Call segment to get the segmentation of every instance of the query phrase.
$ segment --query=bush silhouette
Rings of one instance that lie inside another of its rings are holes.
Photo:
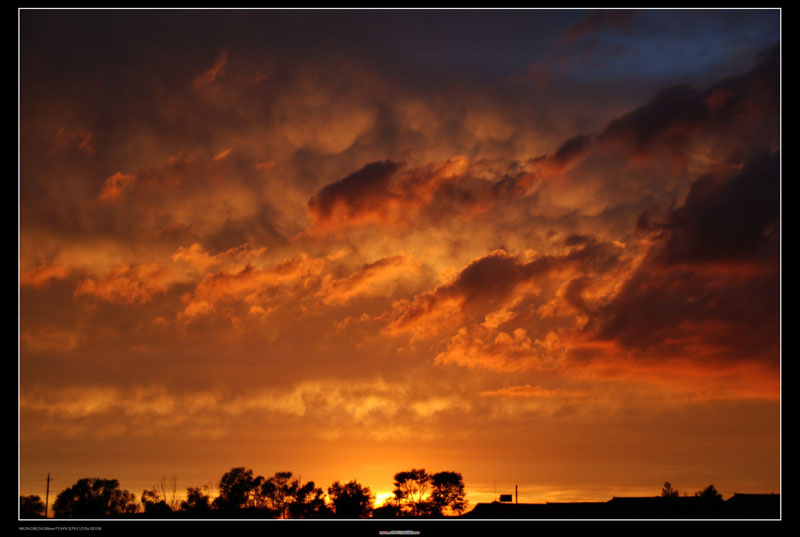
[[[180,507],[181,511],[191,512],[197,514],[202,514],[210,512],[211,508],[211,499],[209,495],[204,493],[202,489],[190,487],[187,490],[187,499],[181,502]]]
[[[661,496],[666,498],[679,496],[679,493],[677,489],[673,489],[672,486],[669,482],[665,482],[663,487]]]
[[[20,518],[36,518],[44,515],[45,506],[38,495],[30,495],[26,496],[20,496]]]
[[[138,505],[134,496],[130,491],[119,489],[119,483],[116,479],[82,478],[71,487],[61,492],[57,497],[53,506],[56,517],[67,518],[97,518],[134,513],[138,511]]]

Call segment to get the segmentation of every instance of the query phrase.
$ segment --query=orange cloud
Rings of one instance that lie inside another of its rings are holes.
[[[254,163],[254,169],[259,171],[266,172],[273,168],[275,166],[275,162],[270,160],[262,161]]]
[[[268,251],[266,247],[254,249],[247,243],[238,246],[217,254],[211,254],[203,248],[202,244],[194,243],[187,247],[182,246],[171,256],[174,262],[183,262],[198,270],[202,271],[211,267],[217,265],[232,261],[240,261],[246,259],[254,259]]]
[[[90,277],[80,282],[74,292],[74,296],[91,295],[109,302],[114,302],[132,305],[146,303],[156,294],[165,291],[171,279],[170,272],[157,264],[145,264],[132,267],[126,264],[112,271],[105,279],[97,281]]]
[[[757,360],[747,361],[727,359],[723,356],[715,356],[717,349],[713,349],[700,338],[695,341],[704,348],[687,348],[671,352],[667,349],[654,349],[646,353],[636,352],[614,342],[572,341],[573,355],[570,359],[570,375],[574,380],[594,382],[599,380],[619,382],[625,385],[637,384],[660,388],[671,394],[694,401],[718,399],[778,399],[780,395],[780,376],[776,366]]]
[[[556,179],[561,177],[580,164],[588,155],[593,146],[595,137],[582,135],[578,135],[567,140],[561,144],[554,154],[534,158],[529,161],[534,168],[536,177],[540,179]]]
[[[231,153],[232,149],[233,148],[227,148],[223,150],[214,155],[213,159],[212,159],[214,162],[218,162],[224,160]]]
[[[79,334],[72,331],[49,327],[35,330],[25,330],[20,335],[20,342],[27,350],[40,353],[67,352],[75,350],[78,346],[81,340]]]
[[[534,386],[528,384],[505,387],[495,390],[483,391],[479,394],[484,397],[532,398],[550,398],[573,397],[580,397],[586,394],[580,391],[546,389],[539,386]]]
[[[327,275],[324,279],[318,294],[326,305],[344,305],[357,296],[374,293],[380,286],[396,281],[401,278],[407,278],[419,273],[420,265],[412,259],[402,255],[396,255],[365,265],[350,275],[339,279],[334,279],[331,275]]]
[[[223,302],[242,302],[252,306],[266,299],[263,295],[278,287],[298,282],[302,284],[310,279],[319,277],[323,270],[326,262],[324,258],[309,258],[305,253],[294,258],[287,260],[270,269],[259,269],[249,264],[244,267],[235,267],[208,274],[204,277],[196,287],[193,294],[185,296],[186,306],[180,316],[189,320],[195,317],[212,313],[216,305]]]
[[[228,61],[228,54],[227,50],[223,50],[217,58],[213,66],[194,79],[192,86],[196,89],[200,89],[210,84],[220,77]]]
[[[67,268],[55,262],[44,263],[36,267],[20,272],[20,285],[37,288],[46,285],[50,280],[67,278],[68,272]]]
[[[72,146],[76,147],[87,155],[91,156],[94,154],[96,146],[95,138],[92,132],[82,127],[77,127],[72,129],[61,126],[58,131],[55,142],[56,146],[55,149],[60,151]]]
[[[547,367],[563,356],[564,352],[556,333],[549,333],[541,340],[532,341],[524,328],[517,328],[511,333],[493,330],[480,326],[463,327],[451,340],[446,350],[435,357],[434,362],[438,364],[454,364],[471,368],[479,368],[504,372],[510,372]]]
[[[108,177],[98,198],[99,201],[106,202],[114,202],[122,198],[128,190],[132,187],[136,180],[135,176],[118,172],[113,175]]]
[[[508,307],[519,302],[524,296],[544,292],[543,285],[548,278],[567,282],[577,274],[603,274],[616,268],[621,262],[622,248],[617,244],[598,241],[592,237],[585,237],[563,255],[539,256],[528,261],[499,249],[472,262],[458,274],[454,280],[413,298],[396,302],[393,308],[393,321],[384,329],[387,334],[395,335],[405,332],[412,332],[417,337],[435,334],[445,326],[460,325],[466,322],[481,323],[491,314],[501,313]],[[471,351],[465,354],[471,356]]]

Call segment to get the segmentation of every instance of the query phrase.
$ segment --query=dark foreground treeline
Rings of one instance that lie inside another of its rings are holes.
[[[393,498],[381,507],[374,507],[375,496],[370,489],[354,480],[344,484],[338,481],[327,488],[327,494],[312,481],[303,483],[287,471],[275,473],[272,477],[255,476],[250,468],[237,467],[224,474],[218,485],[218,494],[213,494],[211,486],[187,488],[183,500],[178,494],[176,477],[169,480],[165,477],[150,490],[143,490],[139,502],[134,494],[121,488],[117,479],[85,478],[59,493],[47,514],[53,513],[56,518],[91,519],[114,517],[121,518],[178,518],[182,519],[213,518],[353,518],[438,517],[462,514],[467,506],[462,475],[457,472],[445,471],[431,474],[422,469],[414,469],[395,474]],[[45,516],[45,505],[39,496],[20,496],[20,518],[39,518]]]
[[[780,494],[735,494],[725,501],[712,484],[692,496],[680,495],[667,481],[659,497],[616,497],[607,502],[523,504],[494,502],[479,504],[467,514],[463,477],[460,473],[447,471],[431,474],[420,468],[395,474],[393,496],[381,507],[374,507],[375,496],[369,488],[354,480],[344,484],[338,481],[327,488],[327,495],[312,481],[303,483],[290,472],[277,472],[271,477],[254,476],[253,470],[237,467],[224,474],[218,485],[218,494],[213,494],[211,486],[187,488],[184,499],[178,495],[176,477],[169,480],[165,477],[150,490],[144,490],[138,503],[134,494],[120,488],[116,479],[83,478],[57,495],[52,510],[56,518],[90,519],[111,518],[183,519],[348,518],[376,518],[461,516],[476,519],[780,519]],[[21,519],[42,518],[46,509],[39,496],[20,496]]]

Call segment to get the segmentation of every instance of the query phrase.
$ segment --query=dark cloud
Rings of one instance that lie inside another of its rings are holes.
[[[687,137],[697,125],[702,123],[708,117],[708,111],[704,104],[701,91],[685,86],[675,86],[663,90],[646,105],[611,122],[601,135],[601,139],[608,140],[622,141],[637,150],[645,149],[656,141],[685,145]]]
[[[310,233],[323,233],[352,226],[368,224],[380,224],[390,228],[406,227],[421,218],[426,222],[438,223],[459,216],[468,219],[487,210],[501,198],[518,196],[530,183],[532,177],[524,172],[506,173],[499,177],[477,178],[471,172],[472,166],[465,157],[454,157],[441,164],[429,164],[406,170],[403,165],[389,161],[370,163],[360,170],[324,187],[308,201],[308,211],[312,221]]]
[[[692,143],[709,144],[721,155],[740,160],[753,152],[773,151],[778,147],[779,123],[768,119],[778,116],[779,108],[779,52],[776,46],[760,54],[760,62],[748,72],[725,80],[705,90],[700,90],[687,85],[677,85],[665,88],[646,104],[613,120],[597,135],[581,135],[567,139],[554,153],[531,159],[543,175],[567,170],[595,154],[601,154],[615,148],[621,148],[626,152],[640,157],[659,150],[666,150],[669,154],[686,159]]]
[[[739,172],[730,177],[722,175],[706,175],[693,182],[684,205],[668,213],[663,224],[653,226],[659,234],[642,264],[611,301],[594,319],[597,340],[616,340],[624,347],[641,349],[661,345],[690,346],[702,341],[717,354],[733,357],[759,358],[772,362],[777,358],[780,292],[778,246],[779,192],[779,157],[778,153],[756,155]],[[652,220],[648,214],[639,218],[640,225],[647,225]]]
[[[675,268],[659,271],[654,267],[648,266],[639,270],[627,281],[611,302],[600,311],[595,339],[616,342],[624,348],[639,351],[652,358],[670,357],[721,359],[749,359],[777,365],[779,338],[779,281],[776,273],[746,277],[716,274],[688,268]]]
[[[566,44],[570,44],[581,38],[603,31],[613,30],[616,31],[625,31],[629,29],[634,20],[636,12],[632,11],[616,10],[602,10],[589,13],[585,18],[565,31],[562,40]]]
[[[389,190],[389,182],[396,172],[402,168],[401,164],[389,161],[368,163],[360,170],[324,187],[308,201],[309,211],[320,220],[328,220],[337,206],[342,206],[348,216],[353,216],[361,212],[370,210],[375,199],[394,197]]]
[[[592,243],[595,239],[592,235],[576,234],[570,234],[565,238],[563,242],[565,246],[575,246],[588,244]]]
[[[589,238],[581,245],[570,250],[563,255],[543,255],[528,261],[504,251],[498,250],[476,260],[463,269],[454,280],[431,291],[417,296],[412,300],[399,303],[395,311],[398,315],[393,323],[393,330],[402,331],[456,300],[460,313],[477,320],[482,320],[487,313],[498,310],[510,300],[519,286],[544,279],[553,272],[561,269],[574,271],[579,275],[597,275],[606,273],[620,265],[622,250],[618,245]]]
[[[694,263],[706,261],[757,260],[771,246],[771,253],[776,256],[778,243],[780,162],[779,153],[758,155],[748,162],[740,172],[727,180],[712,174],[701,177],[691,185],[685,204],[672,212],[664,229],[669,237],[657,253],[658,261],[667,265],[682,263]]]
[[[725,130],[733,127],[750,142],[760,141],[750,133],[741,131],[750,125],[750,115],[757,114],[759,122],[772,132],[773,136],[777,134],[777,124],[761,121],[762,117],[775,115],[778,110],[778,56],[779,52],[777,46],[761,55],[762,61],[750,71],[737,77],[733,77],[702,91],[683,85],[679,85],[664,89],[647,104],[611,122],[599,137],[599,141],[610,141],[623,142],[635,150],[641,151],[658,142],[677,149],[683,149],[692,135],[700,129],[730,136],[732,132]]]
[[[592,137],[583,135],[579,135],[569,139],[562,144],[553,156],[553,160],[555,164],[562,166],[582,155],[589,146],[592,140]]]

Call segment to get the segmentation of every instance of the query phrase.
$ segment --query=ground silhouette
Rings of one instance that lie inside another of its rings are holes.
[[[57,495],[53,507],[55,518],[92,519],[112,518],[173,519],[219,519],[242,518],[252,519],[289,518],[343,519],[384,518],[430,518],[457,517],[475,519],[779,519],[781,514],[780,494],[735,494],[726,501],[712,484],[690,496],[681,494],[666,481],[659,497],[615,497],[605,502],[590,502],[521,504],[504,502],[479,503],[468,513],[464,481],[460,472],[446,471],[431,474],[424,469],[415,468],[395,474],[393,496],[382,506],[374,507],[375,496],[368,487],[353,480],[343,484],[337,481],[327,488],[327,494],[312,481],[303,482],[288,471],[279,471],[267,479],[244,467],[234,467],[223,475],[218,484],[218,494],[213,494],[211,486],[186,488],[185,500],[178,501],[174,476],[170,482],[165,478],[151,490],[142,491],[140,506],[132,492],[121,489],[116,479],[83,478]],[[44,507],[39,496],[20,496],[20,519],[43,519]]]

